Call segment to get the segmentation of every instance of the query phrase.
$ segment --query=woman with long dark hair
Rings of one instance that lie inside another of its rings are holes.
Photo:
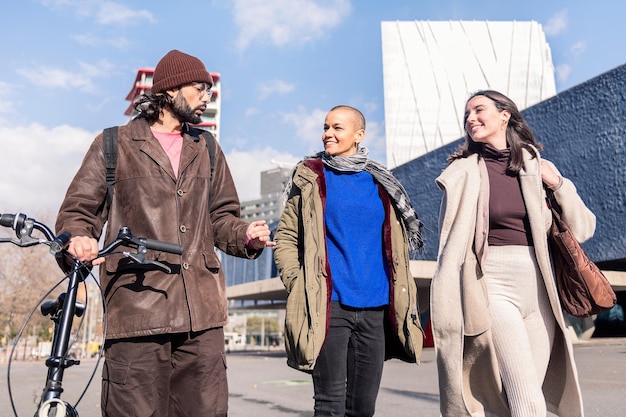
[[[591,237],[595,228],[595,217],[584,204],[571,181],[563,177],[552,163],[540,158],[541,147],[513,101],[497,91],[486,90],[474,93],[466,102],[464,119],[465,143],[449,159],[449,165],[435,181],[444,192],[440,215],[440,239],[437,269],[431,286],[431,316],[438,364],[442,416],[545,417],[548,411],[564,417],[579,417],[584,414],[571,342],[568,338],[568,324],[559,302],[547,240],[552,217],[546,202],[547,189],[552,192],[563,210],[563,218],[581,242]]]

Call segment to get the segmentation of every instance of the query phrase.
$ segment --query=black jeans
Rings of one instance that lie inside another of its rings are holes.
[[[376,399],[381,381],[385,352],[384,317],[384,307],[369,309],[355,309],[333,302],[331,308],[330,327],[323,347],[318,358],[312,375],[314,384],[315,416],[331,416],[370,417],[374,415]]]

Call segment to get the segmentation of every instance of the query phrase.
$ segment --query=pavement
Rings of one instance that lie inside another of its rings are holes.
[[[311,417],[313,413],[313,390],[310,375],[288,368],[283,350],[252,350],[227,353],[230,398],[229,403],[229,417]],[[626,413],[626,338],[607,338],[578,342],[574,348],[583,397],[586,417],[623,417]],[[439,417],[439,397],[435,357],[433,348],[424,348],[421,365],[409,364],[394,360],[386,362],[378,398],[376,416],[383,417]],[[46,369],[42,361],[14,362],[11,367],[10,382],[18,417],[32,416],[45,379]],[[95,368],[97,375],[77,407],[81,417],[100,417],[99,394],[100,389],[99,372],[94,359],[82,360],[81,365],[69,368],[65,371],[63,399],[75,404]],[[0,372],[0,417],[14,417],[9,401],[7,381],[7,364],[1,364]]]

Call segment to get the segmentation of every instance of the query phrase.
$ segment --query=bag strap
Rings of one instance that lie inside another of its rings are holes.
[[[103,141],[106,172],[106,179],[107,189],[106,202],[107,212],[111,205],[113,197],[115,180],[115,173],[117,161],[118,145],[118,126],[106,128],[103,131]],[[210,160],[210,165],[209,188],[212,179],[215,163],[214,165],[216,150],[216,139],[209,131],[203,131],[201,134],[205,141]]]
[[[200,135],[204,138],[209,155],[210,159],[210,167],[209,186],[212,179],[215,163],[214,165],[216,150],[216,140],[212,133],[207,131],[203,131]]]
[[[209,206],[211,202],[211,183],[214,170],[215,162],[214,164],[215,159],[216,149],[216,141],[215,137],[211,133],[207,131],[203,131],[200,135],[204,138],[209,155],[210,161],[210,172],[208,186],[209,186],[208,190],[208,194]]]
[[[544,186],[544,188],[546,192],[546,200],[550,209],[560,218],[560,216],[562,212],[562,210],[560,206],[556,200],[554,193],[554,191],[546,186]]]
[[[107,189],[106,202],[107,212],[110,207],[112,202],[114,189],[116,164],[117,160],[118,127],[115,126],[104,129],[103,134],[103,140],[105,161],[106,173],[106,179]]]

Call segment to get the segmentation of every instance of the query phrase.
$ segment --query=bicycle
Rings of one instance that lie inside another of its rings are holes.
[[[22,213],[12,214],[0,214],[0,225],[15,230],[16,238],[0,238],[0,243],[12,243],[20,247],[28,247],[42,244],[48,246],[50,254],[54,256],[67,274],[67,291],[54,300],[47,300],[40,303],[41,314],[49,316],[54,323],[51,354],[44,363],[48,369],[46,383],[34,417],[79,417],[76,408],[82,397],[73,405],[61,399],[63,388],[62,382],[65,369],[80,364],[80,360],[70,357],[70,339],[74,317],[81,317],[85,311],[86,305],[77,301],[78,286],[91,275],[92,262],[82,262],[66,251],[71,237],[66,231],[56,236],[48,226]],[[122,251],[121,253],[135,262],[160,268],[169,273],[172,269],[157,261],[144,259],[148,250],[155,250],[182,255],[184,249],[181,245],[145,238],[134,237],[128,227],[121,227],[115,240],[100,250],[97,259],[111,254],[120,246],[132,248],[135,252]],[[9,396],[15,417],[18,417],[10,387],[10,362],[15,352],[11,351],[7,375]],[[31,234],[37,230],[44,237],[35,237]],[[30,318],[37,307],[35,307],[27,318],[25,324]],[[16,338],[20,337],[24,326]],[[13,350],[18,343],[14,341]]]

